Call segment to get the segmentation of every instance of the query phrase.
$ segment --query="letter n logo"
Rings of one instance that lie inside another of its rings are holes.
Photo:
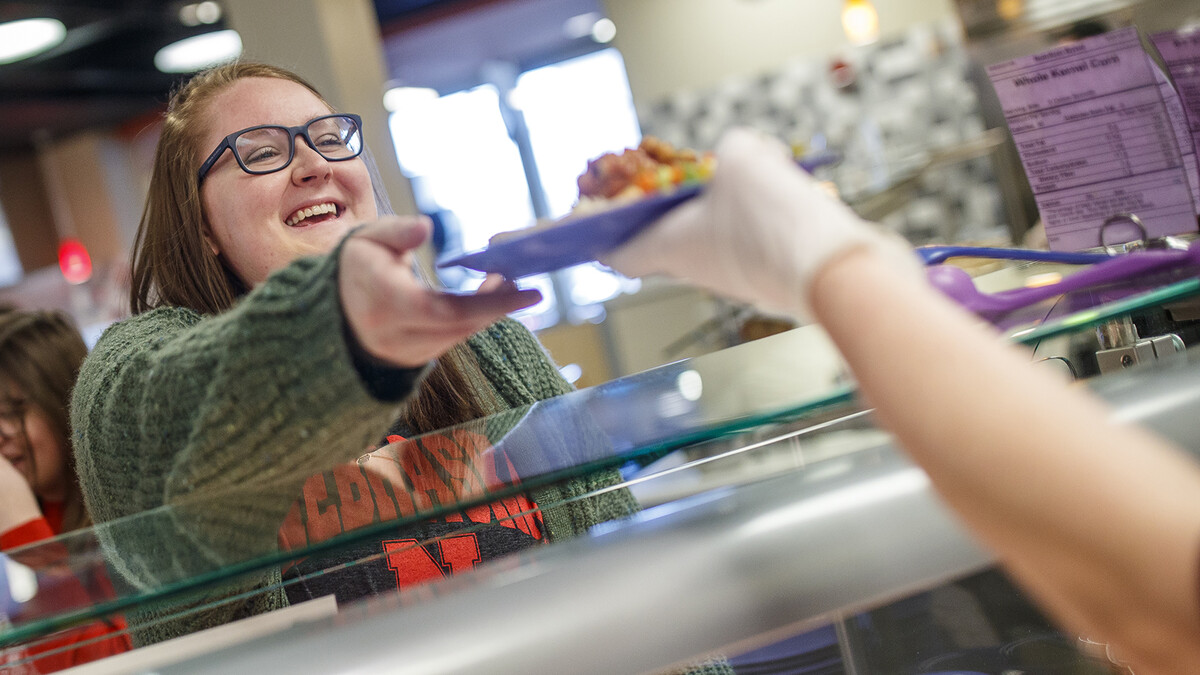
[[[441,563],[437,561],[426,547],[420,545],[417,539],[386,540],[382,543],[388,566],[396,575],[398,589],[437,579],[472,568],[482,560],[476,534],[472,533],[443,538],[436,543]]]

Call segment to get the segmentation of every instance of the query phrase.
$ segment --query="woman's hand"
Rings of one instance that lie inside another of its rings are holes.
[[[747,129],[734,129],[726,134],[716,148],[717,170],[702,196],[675,209],[631,241],[601,260],[627,276],[662,274],[682,279],[726,296],[797,316],[807,315],[810,282],[827,263],[854,247],[871,246],[886,252],[885,259],[894,259],[897,265],[917,269],[916,258],[908,248],[860,218],[850,208],[833,197],[795,164],[787,148],[779,141]]]
[[[474,295],[460,295],[440,292],[426,286],[414,273],[414,250],[429,237],[432,223],[425,217],[388,217],[358,229],[343,245],[339,265],[339,291],[343,314],[360,345],[372,356],[402,367],[422,366],[458,343],[509,313],[536,304],[542,297],[537,290],[518,290],[515,285],[498,277],[489,277]]]
[[[8,459],[0,455],[0,534],[42,516],[38,503],[26,478]]]

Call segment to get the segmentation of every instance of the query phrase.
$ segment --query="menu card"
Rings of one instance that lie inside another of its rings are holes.
[[[1175,81],[1179,111],[1171,110],[1173,116],[1182,116],[1182,124],[1177,123],[1177,128],[1181,126],[1183,130],[1181,141],[1190,146],[1193,160],[1192,167],[1193,175],[1197,175],[1197,190],[1200,191],[1200,30],[1186,33],[1171,31],[1151,35],[1150,39],[1158,50],[1171,77]],[[1200,214],[1200,197],[1193,197],[1197,202],[1197,213]]]
[[[1197,230],[1197,222],[1183,161],[1151,63],[1141,45],[1136,27],[1097,36],[1040,54],[996,64],[988,68],[1039,207],[1051,250],[1074,251],[1100,246],[1103,223],[1112,216],[1130,212],[1140,218],[1150,239]],[[1138,239],[1142,234],[1127,227],[1105,233],[1105,243],[1114,244]]]
[[[1151,62],[1151,66],[1156,77],[1161,95],[1169,117],[1188,181],[1193,206],[1200,215],[1200,169],[1197,165],[1197,156],[1184,105],[1174,86],[1156,63]]]

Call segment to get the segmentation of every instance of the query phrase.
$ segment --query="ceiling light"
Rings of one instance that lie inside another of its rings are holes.
[[[1022,16],[1024,9],[1024,4],[1023,0],[997,0],[996,5],[997,14],[1003,19],[1007,21],[1014,21]]]
[[[861,45],[872,43],[879,37],[879,22],[876,10],[870,0],[846,0],[842,13],[842,21],[844,30],[847,37],[852,44]]]
[[[155,66],[161,71],[167,73],[189,73],[236,59],[242,53],[242,43],[239,35],[235,30],[228,29],[203,34],[184,39],[166,46],[159,50],[154,59]]]
[[[182,24],[189,27],[194,27],[199,25],[200,21],[197,15],[197,4],[188,4],[181,7],[179,11],[179,19]]]
[[[0,64],[12,63],[45,51],[61,43],[65,39],[66,29],[63,23],[55,19],[47,18],[35,18],[14,21],[0,24]]]
[[[179,21],[187,26],[192,27],[203,24],[208,25],[216,23],[221,19],[222,11],[219,4],[210,0],[202,2],[183,5],[179,11]]]
[[[595,22],[592,28],[591,34],[593,39],[599,43],[609,43],[614,39],[617,31],[614,22],[610,19],[604,18]]]
[[[221,7],[215,2],[210,0],[196,4],[196,16],[199,22],[205,24],[213,24],[220,20],[222,13]]]

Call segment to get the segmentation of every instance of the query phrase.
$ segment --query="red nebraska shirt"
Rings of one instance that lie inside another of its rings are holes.
[[[388,438],[389,445],[376,451],[364,465],[354,461],[310,477],[278,532],[282,550],[297,550],[347,532],[486,495],[490,487],[517,483],[516,470],[502,453],[497,453],[485,437],[462,429],[443,434],[431,434],[407,441],[397,436]],[[540,511],[526,495],[518,494],[395,529],[382,536],[339,547],[337,551],[301,559],[286,567],[288,601],[293,603],[328,594],[336,595],[339,603],[422,584],[471,569],[483,563],[546,541]]]

